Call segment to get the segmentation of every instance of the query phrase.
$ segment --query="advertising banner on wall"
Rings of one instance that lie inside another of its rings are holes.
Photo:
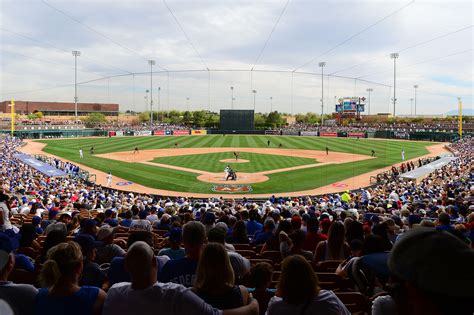
[[[356,137],[365,138],[365,133],[348,133],[347,136],[349,137],[353,137],[358,138]]]
[[[207,130],[191,130],[191,135],[207,135]]]
[[[337,132],[321,132],[320,131],[319,136],[324,137],[337,137]]]
[[[154,130],[153,133],[153,135],[158,136],[166,136],[171,135],[171,131],[169,130]]]
[[[265,130],[265,134],[268,135],[279,135],[281,134],[280,130]]]
[[[109,138],[110,137],[116,136],[116,132],[114,131],[109,131],[108,134]]]
[[[316,131],[301,131],[301,136],[318,136],[318,132]]]
[[[282,130],[282,135],[293,135],[297,136],[301,133],[299,131],[295,130]]]
[[[178,136],[189,135],[189,130],[173,130],[172,132],[174,136]]]
[[[152,135],[152,131],[150,130],[142,130],[138,131],[134,131],[133,135],[136,136],[148,136]]]
[[[115,134],[117,136],[124,136],[124,133],[121,129],[120,131],[116,131]]]

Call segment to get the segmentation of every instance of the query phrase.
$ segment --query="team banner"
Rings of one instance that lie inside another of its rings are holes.
[[[301,136],[318,136],[318,132],[316,131],[301,131]]]
[[[174,136],[190,135],[189,134],[189,130],[174,130],[172,131]]]
[[[119,137],[124,136],[124,133],[121,129],[120,131],[116,131],[115,134],[115,136],[121,136]]]
[[[148,136],[152,135],[152,131],[150,130],[141,130],[137,131],[134,131],[133,135],[136,136]]]
[[[109,131],[108,134],[109,137],[116,136],[116,132],[114,131]]]
[[[365,133],[348,133],[347,136],[350,137],[360,137],[364,138],[365,137]]]
[[[46,163],[40,161],[26,154],[16,154],[14,157],[24,163],[32,167],[38,171],[50,177],[61,176],[66,176],[67,174],[63,171],[52,166]]]
[[[320,131],[319,136],[324,137],[337,137],[337,132],[321,132]]]
[[[154,130],[153,133],[153,135],[158,136],[167,136],[171,135],[171,131],[169,130]]]
[[[191,130],[191,135],[207,135],[207,130]]]

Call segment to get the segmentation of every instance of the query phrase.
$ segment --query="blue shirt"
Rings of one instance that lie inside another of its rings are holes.
[[[63,296],[53,297],[48,295],[48,288],[41,288],[36,296],[35,307],[35,315],[61,315],[65,314],[72,315],[88,315],[93,313],[93,306],[96,301],[99,292],[99,288],[96,287],[82,286],[79,291],[70,296]]]
[[[186,254],[184,248],[174,249],[168,248],[164,248],[159,251],[159,256],[164,255],[168,256],[172,260],[184,258]]]
[[[246,225],[247,229],[247,234],[250,236],[255,235],[255,234],[263,229],[263,224],[259,223],[254,220],[250,220]]]
[[[130,227],[130,226],[132,222],[132,220],[130,219],[125,219],[121,221],[120,224],[122,226],[126,227]]]
[[[267,232],[263,232],[263,231],[261,232],[257,232],[253,240],[253,244],[257,245],[266,243],[266,242],[273,234],[271,231]]]
[[[111,227],[115,227],[118,226],[118,220],[110,218],[108,218],[104,220],[104,224],[105,223],[111,226]]]
[[[197,267],[198,261],[186,257],[181,259],[171,260],[166,263],[158,277],[160,282],[171,282],[181,284],[187,287],[193,286],[193,284]]]
[[[15,268],[22,269],[23,269],[30,272],[34,272],[35,270],[35,268],[30,258],[23,254],[15,254]]]

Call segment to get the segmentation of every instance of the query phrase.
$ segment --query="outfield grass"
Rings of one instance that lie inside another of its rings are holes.
[[[165,157],[160,157],[153,160],[156,164],[157,163],[189,168],[191,164],[193,169],[195,169],[210,172],[223,172],[226,165],[230,165],[233,170],[237,172],[243,172],[252,173],[297,166],[317,163],[316,159],[298,157],[273,155],[267,154],[261,154],[246,152],[239,152],[239,158],[251,161],[247,163],[224,162],[220,162],[220,160],[229,159],[234,159],[233,152],[221,152],[219,153],[199,154]]]
[[[271,142],[270,147],[276,148],[281,143],[284,148],[319,150],[323,151],[327,147],[332,151],[370,155],[372,148],[376,153],[376,158],[357,162],[351,162],[335,165],[325,165],[313,168],[271,174],[269,181],[251,185],[254,193],[274,193],[305,190],[319,187],[390,165],[401,161],[401,150],[404,149],[406,159],[414,158],[428,153],[425,147],[434,143],[430,142],[420,142],[340,138],[301,137],[293,136],[241,135],[236,136],[210,135],[206,136],[144,137],[91,138],[59,140],[39,140],[47,144],[45,151],[105,172],[111,171],[113,175],[150,187],[177,191],[190,192],[211,193],[212,184],[200,182],[196,178],[196,174],[150,165],[112,160],[89,155],[89,148],[94,145],[95,153],[105,153],[123,151],[131,151],[136,147],[142,150],[174,147],[175,142],[182,148],[211,147],[267,147],[267,140]],[[190,168],[201,169],[205,167],[222,171],[222,162],[218,164],[205,159],[198,163],[196,157],[187,161],[187,165],[181,164],[184,157],[177,156],[167,162],[177,163]],[[84,159],[79,159],[79,148],[84,149]],[[239,170],[244,171],[240,168],[248,163],[238,165]],[[243,151],[240,158],[244,158]]]

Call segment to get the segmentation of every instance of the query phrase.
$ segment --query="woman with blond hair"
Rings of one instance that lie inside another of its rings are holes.
[[[241,307],[248,304],[249,294],[247,290],[244,286],[239,286],[234,284],[235,276],[227,252],[222,244],[210,242],[203,250],[197,267],[194,288],[195,293],[199,296],[206,302],[216,308],[223,310]]]
[[[42,288],[40,289],[36,298],[35,315],[54,315],[58,314],[78,315],[101,314],[104,301],[106,296],[105,292],[96,287],[86,286],[79,286],[79,280],[81,277],[83,266],[83,257],[80,246],[74,242],[65,242],[52,247],[47,254],[47,259],[43,265],[39,278]]]
[[[281,315],[290,315],[297,314],[302,315],[306,314],[345,315],[351,314],[344,305],[332,291],[324,290],[319,289],[318,279],[310,263],[301,255],[293,255],[283,259],[282,266],[281,275],[278,282],[276,296],[271,299],[268,304],[267,315],[272,315],[276,314]]]

